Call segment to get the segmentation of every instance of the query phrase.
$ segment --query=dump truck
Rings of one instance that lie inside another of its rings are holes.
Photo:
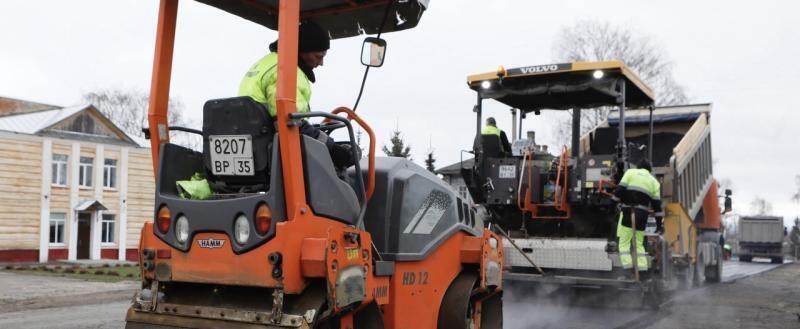
[[[149,114],[149,130],[156,181],[154,221],[144,224],[138,246],[142,282],[125,317],[127,328],[502,328],[502,239],[483,227],[483,219],[472,204],[458,196],[438,178],[404,158],[376,158],[374,131],[355,111],[342,107],[329,112],[296,112],[296,96],[298,28],[300,20],[310,20],[321,26],[334,39],[399,31],[415,27],[428,7],[428,1],[344,1],[253,0],[199,1],[278,32],[277,115],[269,116],[267,106],[245,96],[210,100],[203,106],[203,131],[167,125],[167,105],[178,0],[160,0]],[[341,128],[353,157],[359,157],[353,126],[358,125],[371,138],[364,158],[348,169],[335,167],[324,143],[299,133],[302,120],[325,119],[315,127],[329,133]],[[370,67],[382,66],[387,42],[377,37],[367,37],[362,47],[362,63]],[[203,140],[202,153],[169,142],[170,130],[199,134]],[[185,182],[203,182],[190,185],[210,190],[188,199]]]
[[[783,244],[785,233],[784,223],[782,217],[768,216],[741,216],[738,221],[737,225],[738,233],[738,257],[741,262],[751,262],[754,257],[760,257],[769,258],[772,263],[783,264]]]
[[[506,69],[500,66],[496,71],[468,76],[466,85],[476,93],[476,135],[473,146],[474,165],[462,165],[461,174],[474,201],[483,206],[490,215],[490,227],[508,238],[505,248],[507,280],[587,286],[615,287],[642,291],[648,303],[656,306],[662,291],[708,281],[715,282],[721,279],[722,253],[717,185],[712,174],[710,105],[681,106],[656,108],[652,90],[620,61],[548,64]],[[625,171],[643,158],[651,160],[654,175],[662,185],[661,198],[665,207],[664,234],[647,233],[648,276],[639,279],[636,263],[632,272],[622,271],[615,233],[619,214],[611,196]],[[547,110],[564,111],[571,115],[571,144],[554,148],[538,144],[535,132],[521,132],[524,121]],[[507,106],[512,116],[512,150],[505,150],[496,135],[480,134],[485,101],[495,101]],[[611,112],[604,123],[585,134],[580,135],[581,111],[593,111],[597,108]],[[728,190],[725,206],[730,209],[730,194]]]

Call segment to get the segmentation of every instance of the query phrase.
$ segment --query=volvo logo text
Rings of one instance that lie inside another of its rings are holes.
[[[209,238],[208,239],[204,239],[198,240],[198,243],[201,248],[208,248],[212,249],[216,248],[220,248],[224,245],[225,241],[226,240]]]
[[[553,72],[558,70],[558,65],[556,64],[552,64],[548,65],[544,65],[536,66],[524,67],[520,68],[520,69],[523,74],[540,73]]]

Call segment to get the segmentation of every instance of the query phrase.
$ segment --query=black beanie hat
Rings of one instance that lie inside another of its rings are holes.
[[[328,33],[321,27],[312,21],[303,21],[299,27],[298,46],[298,52],[303,52],[324,51],[330,49],[330,39]],[[269,47],[272,52],[277,51],[277,45],[278,41],[276,40]]]
[[[327,32],[317,24],[311,21],[304,21],[299,28],[299,39],[298,52],[324,51],[330,49],[330,38]]]
[[[637,165],[637,168],[640,169],[645,169],[648,171],[652,172],[652,166],[649,160],[642,158]]]

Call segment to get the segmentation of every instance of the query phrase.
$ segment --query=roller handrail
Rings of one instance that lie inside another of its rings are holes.
[[[375,187],[375,171],[374,167],[375,159],[375,136],[373,131],[369,125],[352,110],[346,107],[339,107],[330,112],[333,114],[338,114],[343,112],[347,114],[347,120],[356,121],[368,134],[370,141],[368,156],[368,180],[366,194],[366,200],[369,201],[374,193]],[[329,118],[324,118],[323,123],[331,121]]]
[[[561,187],[560,192],[557,188],[554,196],[554,200],[558,200],[555,206],[556,210],[565,211],[566,207],[566,197],[568,189],[568,150],[566,146],[563,146],[561,156],[559,162],[556,182],[556,186]],[[563,186],[561,186],[560,181],[561,183],[562,171],[563,173]]]
[[[525,150],[523,156],[523,160],[520,172],[521,172],[517,192],[517,204],[519,209],[525,214],[526,210],[524,206],[524,202],[528,202],[527,198],[528,194],[526,193],[524,201],[522,194],[522,186],[525,175],[526,166],[526,162],[529,156],[532,162],[533,156],[533,152],[529,150]],[[528,173],[529,182],[528,186],[530,186],[530,178],[532,174]]]
[[[567,204],[568,182],[568,162],[569,160],[566,146],[564,146],[559,162],[557,170],[556,187],[554,192],[552,204],[542,204],[532,203],[530,190],[533,185],[533,172],[532,174],[534,150],[526,150],[523,155],[522,172],[519,182],[517,202],[517,206],[523,213],[527,212],[531,212],[532,218],[539,219],[569,219],[569,208]],[[538,216],[538,207],[552,207],[558,211],[567,212],[567,216]],[[522,200],[521,188],[525,173],[527,169],[528,188],[525,194],[524,203]]]

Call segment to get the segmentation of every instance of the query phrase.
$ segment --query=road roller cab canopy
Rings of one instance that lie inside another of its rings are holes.
[[[356,36],[363,34],[374,34],[378,33],[382,19],[390,0],[317,0],[313,1],[301,1],[300,6],[300,20],[310,19],[314,21],[328,31],[332,39]],[[278,22],[279,0],[196,0],[223,10],[274,30],[278,30]],[[416,26],[428,4],[429,0],[416,0],[412,1],[393,1],[390,20],[382,29],[382,33],[405,30]]]
[[[623,100],[626,108],[648,107],[654,104],[653,91],[634,73],[620,61],[605,61],[603,62],[581,62],[530,66],[508,69],[501,67],[496,71],[468,76],[467,81],[469,87],[477,92],[481,99],[494,99],[506,105],[527,112],[549,109],[561,110],[594,108],[600,106],[619,105]]]

